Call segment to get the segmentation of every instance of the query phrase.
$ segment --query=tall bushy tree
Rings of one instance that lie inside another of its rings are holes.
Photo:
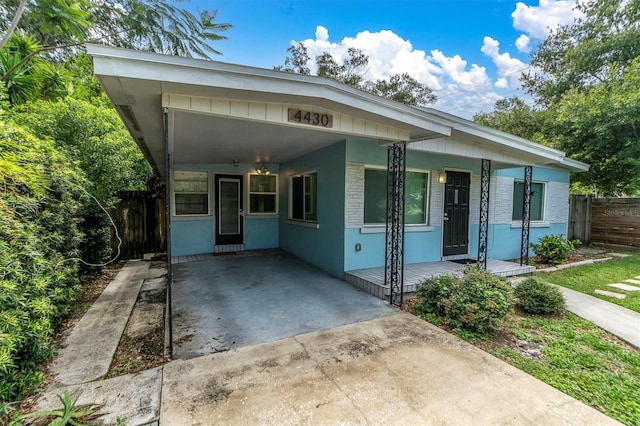
[[[36,136],[42,139],[50,138],[55,141],[56,147],[83,170],[89,181],[86,189],[92,195],[106,208],[112,207],[117,199],[118,191],[145,189],[145,183],[152,177],[152,170],[131,138],[114,109],[95,106],[88,102],[68,97],[55,102],[37,102],[28,104],[24,109],[12,111],[11,115],[16,122],[31,129]],[[85,235],[82,247],[82,258],[90,263],[100,263],[110,256],[109,239],[109,222],[103,210],[93,201],[86,205],[83,211],[82,229]]]
[[[348,48],[347,57],[339,64],[330,53],[326,51],[315,57],[318,76],[331,79],[394,101],[414,106],[425,106],[430,103],[434,103],[437,99],[430,88],[413,78],[407,73],[393,75],[386,79],[379,79],[375,81],[365,79],[366,69],[370,59],[362,50],[355,48]],[[290,53],[282,65],[273,67],[276,70],[297,73],[307,75],[312,74],[309,65],[310,57],[307,49],[301,41],[292,45],[286,50]]]
[[[474,115],[473,120],[478,123],[484,125],[543,144],[550,144],[549,138],[545,122],[546,118],[544,112],[529,106],[521,99],[515,98],[504,99],[498,100],[495,104],[492,112],[485,112]]]
[[[565,152],[571,157],[588,163],[592,167],[589,172],[576,174],[571,178],[582,193],[588,192],[599,195],[634,194],[640,192],[640,161],[640,124],[638,86],[640,51],[640,0],[592,0],[578,3],[577,7],[583,12],[583,17],[571,24],[554,29],[532,56],[533,71],[523,75],[522,80],[525,88],[536,100],[540,109],[527,111],[514,100],[497,103],[493,112],[476,116],[477,121],[531,139],[547,143]],[[530,130],[530,123],[540,128],[537,133]]]
[[[586,91],[600,83],[604,83],[619,79],[631,64],[640,54],[640,1],[636,0],[623,1],[617,0],[590,0],[583,2],[578,2],[576,7],[584,13],[584,17],[576,20],[573,24],[559,27],[550,33],[533,54],[531,63],[536,71],[532,71],[523,75],[523,83],[528,92],[544,105],[550,105],[560,100],[561,96],[569,90]]]

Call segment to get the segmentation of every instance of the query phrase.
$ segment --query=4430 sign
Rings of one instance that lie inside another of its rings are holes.
[[[321,113],[292,108],[288,108],[288,121],[301,124],[305,124],[313,126],[317,126],[327,128],[332,128],[333,124],[333,117],[331,114]]]

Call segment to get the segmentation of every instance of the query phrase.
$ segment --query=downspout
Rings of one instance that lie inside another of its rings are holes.
[[[171,191],[171,185],[169,141],[168,108],[165,107],[163,113],[164,134],[165,154],[165,205],[166,227],[167,254],[168,270],[167,290],[166,292],[165,325],[166,329],[165,336],[165,350],[169,358],[173,358],[172,316],[172,301],[171,292],[173,281],[171,246]]]

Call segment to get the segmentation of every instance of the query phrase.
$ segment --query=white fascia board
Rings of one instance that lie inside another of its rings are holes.
[[[88,44],[87,51],[94,59],[94,72],[98,75],[109,75],[125,78],[148,79],[195,86],[247,91],[324,99],[407,125],[445,136],[451,135],[451,126],[437,117],[428,116],[421,111],[362,91],[334,81],[314,76],[310,76],[206,60],[187,58]],[[211,73],[220,75],[219,84],[211,84]]]
[[[589,170],[590,166],[590,165],[582,162],[565,157],[562,162],[562,166],[576,172],[585,172]]]
[[[553,161],[557,161],[561,162],[565,157],[565,153],[559,150],[554,149],[511,134],[504,132],[453,115],[429,108],[420,108],[424,111],[450,121],[450,124],[457,130],[464,133],[476,136],[512,149],[516,149],[547,158]]]

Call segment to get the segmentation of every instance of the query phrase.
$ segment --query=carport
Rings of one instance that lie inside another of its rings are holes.
[[[262,250],[212,256],[205,260],[201,257],[173,265],[174,277],[172,300],[173,357],[184,359],[281,339],[301,334],[382,317],[396,311],[388,303],[331,276],[315,267],[279,250]]]

